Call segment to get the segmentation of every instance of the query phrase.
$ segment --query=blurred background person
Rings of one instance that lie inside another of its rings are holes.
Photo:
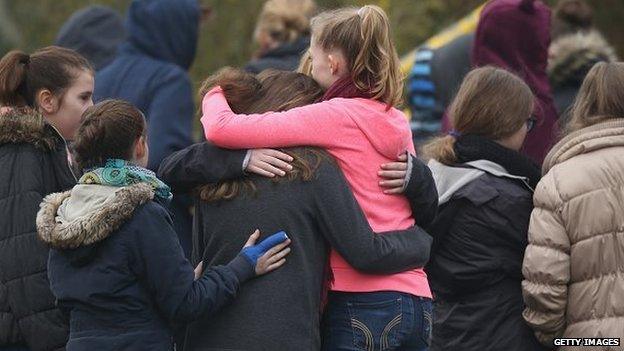
[[[249,72],[257,73],[269,68],[290,71],[296,70],[302,55],[308,48],[310,44],[310,20],[316,10],[316,4],[314,0],[269,0],[264,3],[261,13],[258,18],[254,33],[254,40],[258,47],[253,59],[243,67]]]
[[[415,145],[418,149],[426,142],[440,133],[443,115],[454,97],[465,75],[471,70],[471,51],[482,5],[455,24],[434,36],[405,58],[410,60],[405,86],[406,94],[406,100],[411,116],[410,124],[412,131]]]
[[[111,98],[124,100],[131,103],[144,113],[148,124],[147,140],[150,151],[148,168],[155,171],[164,157],[191,144],[192,140],[192,123],[194,114],[193,89],[188,73],[195,57],[198,39],[200,19],[202,12],[197,0],[133,0],[129,8],[126,21],[127,39],[121,46],[117,58],[97,74],[95,93],[95,101]],[[187,257],[190,256],[192,216],[190,211],[191,199],[187,196],[177,193],[171,204],[175,228]]]
[[[75,12],[63,25],[59,31],[55,41],[55,45],[72,49],[76,51],[89,60],[96,71],[99,71],[114,60],[119,46],[125,39],[125,31],[122,16],[116,11],[106,6],[95,5],[87,7]]]
[[[548,48],[550,44],[550,22],[551,10],[540,0],[493,0],[484,7],[481,13],[472,49],[471,63],[473,67],[480,67],[490,65],[502,68],[516,74],[528,84],[537,100],[534,113],[537,121],[534,131],[528,135],[522,152],[531,157],[536,163],[541,164],[547,152],[552,145],[557,129],[556,123],[558,116],[553,100],[550,85],[546,71],[548,52]],[[443,131],[449,131],[450,126],[448,113],[443,120]]]
[[[552,86],[555,104],[560,115],[560,125],[565,125],[569,118],[569,110],[584,79],[589,70],[598,62],[614,62],[618,60],[614,50],[600,32],[594,27],[593,12],[592,8],[583,0],[563,0],[558,2],[553,12],[552,27],[552,42],[549,49],[548,75]]]

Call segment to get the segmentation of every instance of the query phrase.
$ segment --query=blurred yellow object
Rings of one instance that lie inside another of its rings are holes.
[[[441,32],[430,38],[421,45],[402,57],[400,61],[401,71],[404,77],[407,77],[415,62],[416,55],[418,48],[425,46],[431,49],[436,49],[450,42],[456,38],[475,31],[477,27],[481,12],[485,4],[483,4],[471,12],[471,13]],[[409,120],[411,117],[411,112],[409,108],[405,108],[404,111]]]

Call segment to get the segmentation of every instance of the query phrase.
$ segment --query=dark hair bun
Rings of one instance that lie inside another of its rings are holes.
[[[142,113],[130,103],[120,100],[105,100],[87,109],[83,115],[83,120],[76,134],[73,145],[75,160],[82,169],[101,166],[110,158],[131,160],[133,153],[133,148],[138,138],[146,134],[146,122]]]

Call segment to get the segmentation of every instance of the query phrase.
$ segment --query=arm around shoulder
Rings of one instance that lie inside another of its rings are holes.
[[[325,162],[317,171],[317,178],[314,192],[318,222],[321,231],[334,249],[350,264],[355,268],[367,273],[390,274],[424,266],[428,262],[432,238],[421,227],[414,227],[404,230],[377,234],[373,232],[361,208],[354,197],[342,173],[337,167]]]
[[[169,185],[176,191],[184,191],[189,190],[197,186],[209,183],[217,183],[221,181],[232,179],[236,179],[244,176],[243,165],[248,150],[228,150],[217,147],[207,142],[202,142],[190,146],[182,150],[176,152],[164,159],[159,168],[158,173],[159,178]]]

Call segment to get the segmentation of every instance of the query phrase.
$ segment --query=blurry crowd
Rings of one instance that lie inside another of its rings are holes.
[[[106,6],[91,6],[74,13],[60,30],[54,44],[29,53],[13,49],[0,62],[0,350],[585,350],[623,350],[624,328],[624,64],[595,26],[591,4],[582,0],[559,0],[552,10],[540,0],[489,0],[459,27],[416,48],[404,73],[392,39],[390,19],[378,5],[320,10],[312,0],[265,0],[252,37],[257,51],[243,67],[225,67],[206,78],[196,93],[188,73],[196,54],[201,23],[211,19],[212,9],[195,0],[132,0],[125,17]],[[568,348],[561,338],[594,338],[598,346]],[[199,117],[203,140],[194,140],[193,123]]]

